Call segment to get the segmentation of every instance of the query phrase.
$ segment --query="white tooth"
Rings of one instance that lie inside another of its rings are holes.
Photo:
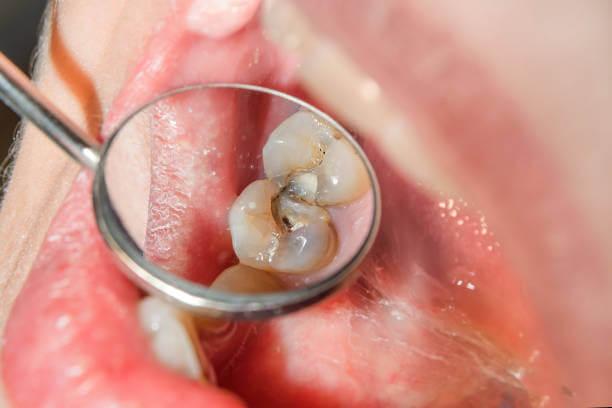
[[[280,191],[277,185],[267,180],[258,180],[247,186],[233,204],[229,213],[229,223],[234,249],[239,259],[249,266],[258,267],[267,266],[272,260],[275,255],[279,245],[280,231],[273,217],[271,208],[272,200]]]
[[[138,316],[141,327],[150,338],[152,349],[157,359],[164,365],[172,370],[192,379],[202,380],[206,377],[210,382],[215,382],[214,373],[200,348],[191,317],[185,313],[178,310],[167,303],[157,298],[150,296],[141,300],[138,306]]]
[[[336,140],[327,148],[323,162],[313,170],[318,176],[318,182],[317,203],[320,205],[332,205],[349,202],[355,200],[365,193],[369,188],[369,178],[364,164],[352,146],[346,140]]]
[[[287,176],[295,171],[309,169],[319,164],[323,158],[324,142],[334,137],[334,130],[326,124],[318,120],[314,114],[304,111],[299,111],[286,119],[271,133],[263,149],[263,161],[265,174],[270,179]]]
[[[237,264],[224,270],[215,280],[212,284],[211,288],[226,292],[248,294],[272,292],[282,291],[284,285],[274,276],[268,272],[241,264]]]
[[[289,193],[307,202],[322,205],[333,205],[349,202],[358,198],[369,189],[369,180],[365,165],[353,147],[328,124],[317,118],[313,113],[301,111],[289,117],[272,132],[263,150],[264,170],[268,178],[278,180],[281,186],[287,185]]]
[[[247,186],[233,204],[229,214],[229,223],[234,249],[241,263],[255,268],[290,273],[301,273],[311,271],[329,261],[330,255],[335,248],[335,235],[327,213],[324,209],[292,200],[284,193],[279,195],[279,186],[268,180],[258,180]]]
[[[275,276],[269,272],[254,268],[241,264],[237,264],[226,269],[216,278],[210,286],[210,288],[224,292],[244,294],[254,294],[284,291],[285,285]],[[201,332],[214,333],[221,336],[215,336],[216,340],[221,339],[225,336],[232,333],[232,326],[236,323],[223,319],[213,318],[205,316],[193,316],[195,325]]]

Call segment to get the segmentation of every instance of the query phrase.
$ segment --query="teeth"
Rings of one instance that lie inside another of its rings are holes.
[[[212,367],[204,355],[200,347],[198,338],[191,317],[185,313],[178,310],[160,299],[150,296],[141,300],[138,306],[138,316],[141,327],[149,337],[154,354],[161,363],[170,369],[192,379],[201,380],[206,379],[211,382],[215,383],[215,376]]]
[[[309,203],[316,203],[320,205],[333,205],[353,201],[366,192],[369,187],[369,181],[364,164],[352,146],[338,134],[333,128],[309,112],[301,111],[294,114],[287,119],[272,132],[263,150],[264,169],[267,177],[278,181],[282,187],[288,186],[289,193]]]
[[[212,284],[210,288],[233,293],[250,294],[272,292],[283,290],[283,284],[274,276],[268,272],[250,267],[242,264],[238,264],[224,270],[215,280]]]
[[[271,207],[271,201],[278,194],[279,188],[272,182],[265,180],[258,180],[247,186],[233,204],[229,213],[229,223],[233,246],[239,259],[249,266],[258,267],[271,262],[278,248],[280,231],[272,216]]]
[[[277,292],[284,290],[285,286],[279,279],[272,274],[268,272],[241,264],[237,264],[224,270],[211,284],[210,288],[224,292],[244,294],[253,294]],[[223,340],[232,335],[235,328],[235,322],[221,319],[204,316],[193,316],[194,323],[200,333],[206,333],[210,339],[211,333],[216,342]]]
[[[286,191],[290,195],[311,204],[315,203],[317,197],[318,183],[318,176],[310,172],[305,173],[299,173],[290,177],[287,183]]]
[[[335,249],[335,235],[327,211],[321,208],[296,201],[280,190],[276,184],[269,180],[258,180],[247,186],[234,203],[230,210],[229,221],[233,247],[242,264],[259,269],[291,273],[301,273],[311,271],[328,262]]]
[[[328,146],[323,162],[314,170],[318,177],[319,184],[317,198],[317,203],[321,205],[331,205],[349,202],[355,200],[365,193],[369,188],[369,179],[364,165],[351,146],[344,140],[337,140]]]
[[[334,137],[333,129],[321,122],[310,112],[301,111],[294,114],[280,124],[270,135],[266,144],[263,149],[263,156],[264,170],[267,177],[271,179],[278,178],[284,178],[296,171],[311,169],[322,161],[325,147],[322,142],[328,141]]]

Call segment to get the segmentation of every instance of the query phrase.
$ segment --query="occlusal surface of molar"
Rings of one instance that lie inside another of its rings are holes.
[[[230,209],[229,222],[234,250],[242,263],[251,267],[286,273],[307,273],[326,265],[335,255],[337,244],[337,238],[331,218],[324,206],[346,204],[361,197],[369,188],[369,179],[364,163],[353,147],[330,125],[310,112],[298,111],[287,118],[271,133],[263,149],[263,158],[265,174],[268,179],[255,181],[246,187]]]

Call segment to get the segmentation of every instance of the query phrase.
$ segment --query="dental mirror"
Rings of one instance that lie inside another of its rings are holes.
[[[359,145],[349,133],[331,117],[304,101],[276,90],[253,85],[230,83],[199,84],[167,92],[128,115],[101,147],[95,146],[81,130],[57,110],[10,61],[0,54],[0,96],[15,112],[30,120],[77,161],[94,171],[93,200],[97,223],[102,236],[128,277],[144,291],[159,296],[184,309],[214,318],[259,319],[280,315],[318,302],[350,281],[375,238],[380,220],[380,192],[373,168]]]

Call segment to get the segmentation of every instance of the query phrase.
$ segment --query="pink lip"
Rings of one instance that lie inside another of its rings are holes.
[[[239,400],[223,387],[255,406],[416,405],[470,404],[487,405],[508,400],[520,405],[548,392],[550,359],[541,348],[528,306],[492,235],[486,229],[480,214],[457,199],[446,197],[431,198],[392,171],[370,142],[363,145],[377,169],[383,193],[383,224],[375,248],[362,266],[363,276],[358,285],[320,306],[256,326],[227,365],[227,358],[216,359],[221,388],[198,384],[170,373],[156,363],[136,322],[135,307],[139,294],[115,266],[96,231],[89,202],[90,175],[81,173],[53,224],[28,281],[16,303],[7,327],[2,369],[9,396],[16,406],[101,406],[108,404],[147,406],[240,406]],[[289,79],[290,63],[262,37],[255,21],[230,37],[220,40],[205,39],[184,29],[176,13],[153,38],[134,75],[115,102],[105,126],[109,130],[124,115],[164,90],[195,82],[226,81],[255,83],[301,93]],[[146,244],[167,266],[187,275],[193,275],[192,256],[199,256],[211,271],[225,267],[232,258],[218,259],[219,252],[230,248],[224,220],[205,210],[214,206],[227,206],[235,192],[211,181],[205,164],[197,168],[197,207],[151,219]],[[177,142],[159,135],[159,156],[152,173],[153,207],[165,204],[156,198],[176,195],[184,186],[175,166],[194,152],[177,150],[170,156],[162,155],[164,144]],[[478,111],[464,110],[460,119],[436,103],[436,89],[419,93],[427,109],[439,109],[437,120],[443,131],[454,125],[467,126]],[[465,144],[463,149],[473,172],[487,150]],[[490,122],[486,132],[506,129],[507,123]],[[195,244],[203,237],[215,237],[207,250]],[[189,121],[181,118],[181,106],[174,106],[176,116],[188,129]],[[232,110],[218,112],[231,124]],[[522,369],[530,373],[516,378],[510,371]],[[222,160],[215,165],[216,171],[225,172]],[[530,363],[536,349],[544,355]]]

